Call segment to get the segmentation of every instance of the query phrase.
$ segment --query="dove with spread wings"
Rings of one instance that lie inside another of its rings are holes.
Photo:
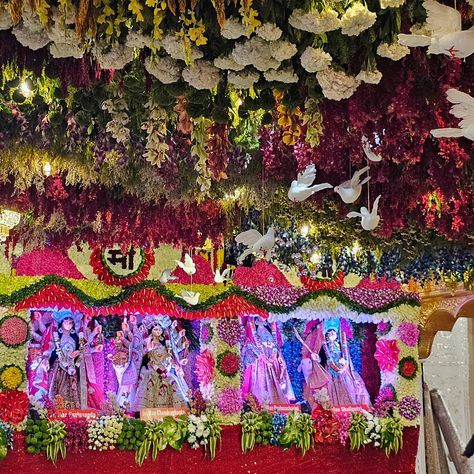
[[[339,194],[343,202],[348,203],[354,203],[360,197],[362,190],[362,186],[370,180],[370,176],[366,176],[365,178],[361,180],[362,175],[369,170],[369,165],[360,170],[355,172],[351,179],[344,182],[334,188],[334,191]]]
[[[449,89],[447,92],[448,101],[454,104],[451,108],[450,111],[453,115],[461,120],[459,123],[459,128],[440,128],[431,130],[431,134],[436,138],[447,137],[463,137],[474,141],[474,98],[465,93],[455,89]]]
[[[431,31],[430,35],[416,34],[399,34],[398,39],[400,44],[411,47],[419,47],[428,46],[428,54],[443,54],[460,58],[465,58],[474,53],[474,27],[467,30],[462,30],[462,20],[460,12],[453,8],[439,3],[434,0],[424,0],[423,6],[427,12],[427,28]]]
[[[186,254],[184,263],[180,261],[175,260],[175,261],[179,267],[183,269],[184,272],[190,276],[194,275],[196,272],[196,267],[194,262],[192,258],[189,254]]]
[[[174,295],[177,297],[182,299],[188,303],[189,305],[194,306],[198,304],[200,297],[200,293],[198,292],[189,291],[185,290],[182,290],[180,295]]]
[[[258,254],[262,254],[266,256],[267,260],[269,260],[271,256],[271,251],[275,243],[275,233],[272,225],[264,236],[255,229],[251,229],[238,234],[235,238],[236,243],[241,243],[247,247],[245,251],[239,256],[238,261],[240,263],[249,255],[253,253]]]
[[[292,181],[288,194],[288,198],[293,202],[301,202],[307,199],[315,193],[325,189],[329,189],[333,187],[330,183],[323,183],[311,186],[314,181],[316,174],[315,165],[309,165],[303,172],[298,174],[297,179]]]
[[[375,229],[379,224],[380,220],[380,216],[378,214],[378,209],[379,201],[382,195],[378,195],[373,204],[373,207],[371,212],[364,206],[360,208],[360,212],[356,212],[352,211],[347,214],[347,217],[352,218],[357,217],[361,219],[361,225],[364,230],[371,231]]]

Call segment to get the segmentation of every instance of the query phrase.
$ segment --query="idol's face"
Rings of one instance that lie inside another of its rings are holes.
[[[62,325],[63,330],[67,331],[71,331],[73,327],[74,323],[72,319],[71,318],[67,318],[63,320]]]
[[[327,339],[331,342],[334,342],[337,338],[337,334],[335,330],[329,330],[326,335]]]
[[[163,331],[162,330],[161,326],[154,326],[152,330],[152,334],[155,338],[159,338],[162,334]]]

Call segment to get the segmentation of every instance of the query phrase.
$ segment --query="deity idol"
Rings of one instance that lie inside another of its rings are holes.
[[[261,403],[282,404],[288,404],[295,401],[295,397],[286,366],[285,362],[280,352],[281,340],[278,329],[275,323],[269,326],[261,317],[255,321],[249,318],[246,329],[246,339],[242,352],[242,357],[245,368],[242,392],[244,396],[248,393],[253,394]]]
[[[104,367],[103,348],[104,338],[102,332],[102,327],[99,323],[95,322],[92,331],[85,323],[83,334],[80,335],[80,346],[82,349],[82,356],[80,366],[80,394],[81,408],[92,408],[99,409],[105,398],[103,386],[104,382]]]
[[[189,389],[184,377],[183,366],[187,364],[186,355],[189,343],[184,330],[178,330],[176,320],[172,324],[169,318],[152,318],[144,321],[143,326],[152,326],[144,345],[144,358],[140,373],[137,390],[132,405],[132,411],[138,411],[143,408],[176,407],[181,407],[187,403]]]
[[[41,312],[34,311],[30,323],[30,331],[31,337],[28,349],[28,361],[27,365],[28,371],[28,393],[42,403],[48,394],[48,372],[45,366],[43,353],[49,345],[49,340],[46,342],[47,328],[43,321]]]
[[[117,331],[116,336],[113,340],[114,352],[108,355],[108,359],[110,360],[116,376],[118,389],[116,394],[119,405],[123,406],[125,401],[123,391],[123,386],[122,382],[124,373],[129,363],[129,353],[130,341],[126,339],[123,331]]]
[[[76,332],[76,325],[79,321],[80,317],[66,310],[54,312],[53,317],[56,322],[51,325],[52,335],[50,346],[44,356],[50,357],[44,361],[44,369],[50,371],[49,376],[49,398],[53,401],[58,394],[63,398],[65,408],[74,409],[80,408],[80,403],[78,377],[78,372],[77,367],[81,364],[79,359],[80,353],[79,338]]]
[[[352,364],[348,348],[346,333],[341,328],[339,319],[332,319],[324,322],[324,338],[323,347],[327,360],[327,369],[330,375],[331,380],[327,388],[332,405],[360,405],[371,406],[370,397],[361,376],[356,372]]]
[[[318,392],[327,386],[331,381],[331,377],[327,370],[323,368],[319,354],[324,342],[324,337],[322,328],[323,324],[315,324],[311,321],[308,325],[310,331],[306,330],[307,334],[304,341],[295,328],[295,335],[302,345],[302,359],[298,370],[304,374],[303,395],[313,409],[318,405]]]

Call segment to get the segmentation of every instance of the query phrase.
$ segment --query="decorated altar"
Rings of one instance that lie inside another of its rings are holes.
[[[388,472],[414,472],[421,404],[419,400],[418,323],[420,301],[418,295],[382,281],[360,280],[356,285],[342,273],[323,279],[303,277],[296,287],[275,265],[259,260],[251,267],[238,267],[231,282],[205,284],[213,275],[211,261],[197,255],[191,258],[200,271],[193,274],[193,283],[182,268],[176,267],[167,283],[146,279],[157,262],[150,258],[139,274],[132,268],[115,279],[116,286],[104,283],[113,274],[96,265],[97,253],[91,252],[90,262],[99,280],[52,275],[0,276],[1,400],[0,416],[8,453],[2,465],[11,470],[14,465],[35,473],[49,468],[67,473],[71,462],[79,462],[84,473],[104,463],[152,472],[158,466],[172,470],[184,463],[197,472],[221,472],[224,465],[231,473],[253,468],[257,472],[271,472],[276,450],[283,472],[290,472],[294,465],[321,466],[321,456],[333,459],[324,464],[330,473],[342,468],[361,473],[369,461]],[[81,276],[74,263],[67,256],[57,273]],[[20,273],[34,273],[28,253],[16,263]],[[200,303],[188,302],[181,297],[185,291],[200,293]]]

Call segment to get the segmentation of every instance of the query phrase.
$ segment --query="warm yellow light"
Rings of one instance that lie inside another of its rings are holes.
[[[49,177],[50,176],[52,171],[52,167],[50,163],[49,162],[45,162],[43,165],[43,174],[47,177]]]
[[[355,241],[352,248],[352,255],[355,257],[361,251],[361,247],[358,241]]]
[[[300,232],[303,237],[307,237],[307,234],[308,236],[310,230],[309,226],[305,224],[306,225],[303,225]]]
[[[241,98],[238,98],[236,102],[239,108],[241,106],[243,102]]]
[[[321,253],[317,251],[316,251],[311,255],[310,259],[312,263],[316,265],[320,263],[322,258]]]
[[[32,83],[31,79],[25,79],[27,80],[23,80],[20,84],[20,91],[23,96],[28,98],[29,97],[31,96],[33,92],[32,87]]]

